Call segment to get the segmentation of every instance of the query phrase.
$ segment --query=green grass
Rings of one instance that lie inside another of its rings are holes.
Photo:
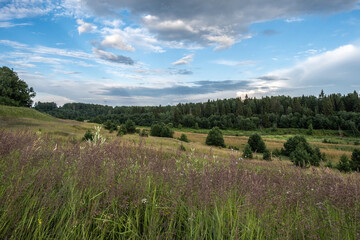
[[[44,121],[56,121],[56,118],[53,117],[49,115],[42,113],[39,112],[34,109],[22,107],[16,107],[0,105],[0,117],[22,118],[27,118]]]

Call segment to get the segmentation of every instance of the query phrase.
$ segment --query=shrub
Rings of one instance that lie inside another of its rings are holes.
[[[186,151],[186,149],[184,145],[182,143],[179,147],[179,150],[182,151]]]
[[[258,152],[263,153],[265,151],[266,147],[264,142],[259,134],[254,134],[250,136],[248,140],[248,143],[251,148],[253,152]]]
[[[88,129],[84,135],[82,139],[84,141],[88,141],[88,140],[92,141],[94,137],[94,134]]]
[[[351,169],[355,171],[359,171],[360,169],[360,149],[354,149],[352,153],[351,160]]]
[[[307,152],[312,154],[313,152],[312,148],[310,146],[307,142],[305,138],[302,136],[294,136],[296,137],[289,138],[285,144],[284,145],[284,149],[282,150],[282,154],[286,156],[290,156],[291,153],[295,151],[295,150],[299,145],[303,145],[303,147]]]
[[[348,172],[351,170],[350,162],[348,156],[344,154],[341,157],[339,162],[337,166],[337,169],[341,171]]]
[[[120,136],[128,134],[127,133],[127,129],[125,125],[121,125],[118,131],[117,136]]]
[[[243,156],[242,154],[243,158],[247,158],[252,159],[253,157],[253,153],[250,146],[247,144],[244,149]]]
[[[117,131],[118,130],[117,126],[118,125],[110,120],[107,120],[104,124],[104,128],[108,130],[109,130],[110,133],[114,131]]]
[[[313,125],[310,123],[306,132],[307,135],[313,135]]]
[[[125,128],[126,126],[127,133],[132,134],[130,133],[135,133],[136,131],[136,127],[134,121],[133,121],[129,119],[125,122]]]
[[[159,124],[156,124],[152,125],[150,133],[151,136],[164,137],[172,138],[173,136],[173,132],[168,126],[163,123]]]
[[[179,139],[180,141],[189,142],[189,141],[186,134],[181,134],[181,135]]]
[[[206,139],[206,144],[208,145],[212,145],[216,146],[225,147],[225,145],[222,133],[218,127],[215,127],[211,129]]]
[[[311,159],[311,155],[307,152],[302,144],[301,143],[290,155],[290,159],[294,164],[294,165],[302,167],[308,167],[310,164]]]
[[[263,159],[266,160],[271,161],[272,159],[272,155],[270,151],[266,149],[263,154]]]

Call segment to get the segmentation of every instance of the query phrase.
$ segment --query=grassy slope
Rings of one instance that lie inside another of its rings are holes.
[[[58,119],[29,108],[24,108],[5,106],[0,106],[0,127],[12,130],[23,129],[29,129],[40,132],[66,140],[70,137],[76,140],[80,140],[87,129],[93,129],[96,124],[79,122],[75,121]],[[172,151],[179,148],[182,143],[188,151],[194,149],[201,153],[208,154],[210,151],[218,156],[227,157],[232,154],[237,157],[241,157],[241,151],[237,152],[232,152],[227,149],[221,149],[214,147],[209,147],[205,145],[205,139],[209,130],[205,129],[201,129],[197,130],[184,128],[175,130],[174,138],[178,138],[182,133],[186,134],[191,142],[189,143],[183,143],[176,139],[164,139],[151,137],[142,139],[154,146],[164,148],[165,150]],[[343,138],[336,136],[337,131],[332,131],[314,130],[314,136],[305,136],[312,146],[318,147],[324,152],[333,163],[337,162],[342,154],[350,155],[354,148],[360,147],[353,144],[360,139],[348,137]],[[303,134],[301,129],[278,129],[277,134],[265,130],[260,131],[268,148],[272,151],[276,149],[281,149],[286,140],[291,137],[298,134]],[[235,146],[242,150],[247,143],[248,136],[256,132],[250,131],[223,130],[226,146]],[[137,142],[141,139],[136,135],[127,135],[121,138],[128,140]],[[102,133],[108,139],[113,139],[117,138],[115,133],[110,134],[104,128]],[[337,144],[322,143],[324,138],[329,139]],[[257,154],[256,158],[261,159],[263,155]]]

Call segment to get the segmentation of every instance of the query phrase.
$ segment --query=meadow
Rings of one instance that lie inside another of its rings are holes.
[[[175,133],[175,137],[186,132],[191,143],[183,143],[178,140],[152,137],[140,137],[134,134],[120,137],[103,130],[99,133],[106,139],[104,143],[80,141],[87,128],[93,128],[95,124],[56,119],[32,110],[21,113],[21,109],[0,106],[0,239],[360,239],[360,177],[358,173],[344,173],[324,167],[302,169],[285,160],[262,161],[259,153],[253,160],[241,159],[241,150],[237,152],[229,149],[212,148],[204,144],[206,133],[197,133],[184,129]],[[324,136],[316,134],[308,138],[310,144],[316,144],[324,151],[334,152],[333,158],[335,162],[337,151],[349,154],[355,146],[356,139],[339,137],[330,134],[326,137],[331,143],[323,143]],[[280,148],[290,135],[262,135],[269,149]],[[246,143],[248,134],[237,133],[225,136],[226,145],[241,146]]]

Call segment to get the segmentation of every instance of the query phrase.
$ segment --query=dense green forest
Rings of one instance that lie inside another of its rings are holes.
[[[109,120],[118,124],[122,124],[128,119],[133,120],[137,125],[146,126],[150,126],[155,123],[160,122],[167,124],[171,124],[175,127],[182,126],[192,128],[201,128],[208,129],[214,127],[218,127],[224,129],[255,130],[259,128],[306,128],[321,129],[344,130],[350,131],[355,135],[359,135],[360,123],[360,99],[358,93],[355,91],[346,95],[336,94],[325,95],[323,90],[318,97],[312,96],[293,97],[287,96],[282,96],[262,97],[261,99],[245,97],[244,99],[236,98],[217,100],[209,100],[203,103],[180,103],[175,106],[119,106],[115,107],[91,104],[77,103],[68,103],[60,107],[53,103],[36,102],[35,107],[39,111],[44,112],[59,118],[69,119],[73,119],[81,121],[86,120],[97,123],[103,123]]]

